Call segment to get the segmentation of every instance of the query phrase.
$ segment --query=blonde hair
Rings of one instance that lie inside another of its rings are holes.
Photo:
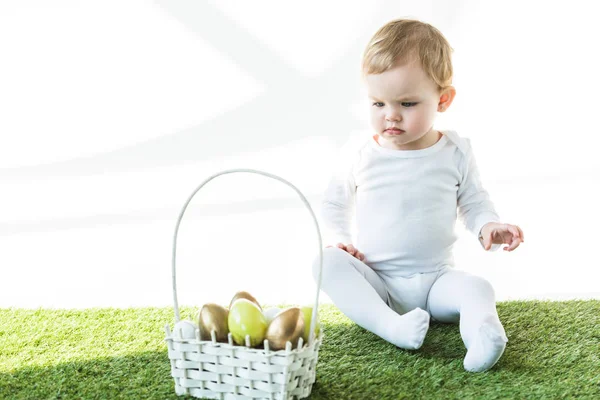
[[[438,29],[426,23],[417,20],[403,19],[397,19],[389,22],[379,29],[370,40],[363,54],[362,67],[363,76],[382,73],[392,68],[400,62],[418,61],[425,72],[437,85],[440,91],[452,85],[453,70],[451,60],[451,54],[453,50],[444,36]]]

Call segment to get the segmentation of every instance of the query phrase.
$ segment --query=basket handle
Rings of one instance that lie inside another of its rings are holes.
[[[310,205],[305,196],[301,193],[299,189],[286,180],[278,176],[266,172],[250,169],[233,169],[221,171],[208,178],[195,189],[189,197],[181,210],[177,220],[173,239],[172,258],[172,282],[175,318],[176,322],[180,322],[180,315],[177,296],[176,273],[176,246],[179,227],[184,214],[190,202],[197,192],[210,181],[219,176],[234,173],[253,173],[265,176],[282,182],[293,189],[299,196],[302,201],[309,211],[315,226],[318,239],[319,251],[319,272],[317,282],[317,286],[315,299],[310,326],[309,345],[314,341],[314,328],[316,323],[318,312],[319,299],[322,277],[322,260],[323,256],[322,241],[321,235],[318,223],[314,213]]]

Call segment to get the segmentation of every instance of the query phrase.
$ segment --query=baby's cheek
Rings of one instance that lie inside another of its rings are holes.
[[[417,115],[414,121],[413,121],[415,125],[414,128],[419,131],[428,130],[431,126],[434,120],[435,116],[436,115],[428,112],[424,112]]]
[[[371,117],[370,119],[372,127],[376,129],[377,131],[381,130],[382,127],[384,123],[384,119],[380,113],[372,112],[371,113]]]
[[[427,130],[427,125],[426,120],[421,117],[412,116],[414,117],[406,121],[406,129],[410,132],[423,132],[426,128]]]

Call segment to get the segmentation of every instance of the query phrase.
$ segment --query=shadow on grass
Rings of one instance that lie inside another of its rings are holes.
[[[166,351],[162,352],[149,352],[109,358],[68,362],[50,366],[38,367],[28,367],[9,373],[0,373],[0,399],[113,399],[120,398],[143,399],[184,399],[175,395],[172,379],[170,375],[170,366]]]
[[[422,347],[418,350],[421,356],[425,358],[437,359],[443,362],[451,362],[458,359],[462,360],[467,352],[461,339],[458,325],[454,324],[447,324],[439,322],[432,322]]]

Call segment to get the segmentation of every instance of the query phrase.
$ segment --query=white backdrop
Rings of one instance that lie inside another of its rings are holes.
[[[461,226],[455,255],[459,267],[491,279],[500,300],[534,298],[600,298],[599,271],[596,238],[599,172],[597,112],[600,64],[596,55],[600,34],[592,2],[366,1],[170,1],[14,1],[0,1],[0,307],[166,306],[171,304],[171,241],[177,215],[188,195],[203,179],[225,168],[257,168],[279,175],[300,187],[317,212],[335,153],[348,140],[368,133],[367,108],[359,78],[360,56],[371,35],[384,23],[398,17],[418,18],[439,27],[454,47],[456,99],[449,112],[439,116],[437,129],[451,128],[472,140],[485,183],[504,221],[522,226],[527,242],[514,253],[486,253]],[[289,188],[260,176],[232,175],[212,181],[193,201],[181,227],[178,256],[180,303],[194,305],[212,301],[226,303],[236,290],[249,290],[262,302],[312,302],[315,290],[309,267],[318,247],[308,213]]]

